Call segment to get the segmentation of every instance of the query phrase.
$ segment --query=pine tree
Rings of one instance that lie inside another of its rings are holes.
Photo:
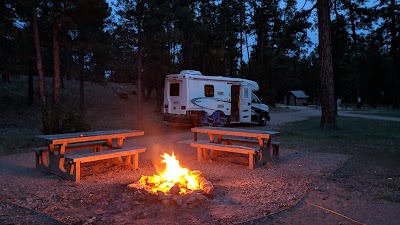
[[[331,39],[330,18],[330,9],[328,0],[317,0],[318,22],[319,48],[319,61],[321,81],[321,109],[322,111],[320,127],[323,128],[337,128],[336,119],[336,106],[334,96],[333,70],[332,57]]]

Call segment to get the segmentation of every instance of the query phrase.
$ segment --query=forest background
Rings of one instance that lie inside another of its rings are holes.
[[[126,82],[139,84],[143,96],[147,99],[154,90],[157,97],[157,106],[161,107],[165,75],[185,69],[200,70],[203,74],[245,78],[257,81],[261,85],[259,95],[265,103],[272,105],[283,100],[284,95],[291,90],[302,90],[310,96],[310,104],[320,104],[326,88],[321,88],[321,67],[321,46],[313,44],[308,35],[310,31],[318,32],[317,26],[318,20],[317,3],[326,1],[306,1],[308,8],[299,7],[296,0],[226,0],[218,1],[196,0],[185,1],[181,0],[115,1],[112,6],[106,0],[70,0],[36,1],[4,0],[0,5],[1,22],[0,27],[0,73],[3,82],[10,82],[10,76],[25,75],[29,76],[27,104],[33,104],[35,92],[41,95],[44,133],[62,132],[62,126],[52,126],[62,123],[60,115],[64,107],[60,97],[64,79],[77,79],[81,81],[79,109],[84,117],[84,81],[92,81],[104,84],[108,82]],[[328,2],[330,40],[334,93],[334,99],[342,99],[343,104],[361,103],[376,106],[382,105],[399,108],[400,91],[399,82],[400,4],[398,0],[365,1],[337,0]],[[33,89],[33,76],[39,76],[39,82],[43,82],[42,76],[54,77],[51,93],[41,85],[38,91]],[[45,98],[51,94],[51,103]]]

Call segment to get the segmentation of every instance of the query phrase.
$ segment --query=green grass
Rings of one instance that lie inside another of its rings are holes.
[[[394,190],[399,190],[400,184],[400,145],[400,122],[364,119],[363,118],[337,117],[338,129],[323,129],[319,127],[320,123],[320,117],[307,120],[289,123],[280,127],[281,134],[277,139],[282,142],[282,153],[286,148],[302,151],[308,151],[312,153],[330,153],[343,154],[352,156],[349,160],[336,171],[330,178],[337,181],[342,185],[349,190],[367,191],[378,195],[384,193],[390,193]],[[394,178],[389,181],[388,178]]]
[[[376,155],[395,157],[400,160],[400,122],[374,120],[358,118],[337,117],[337,129],[323,129],[319,127],[321,118],[317,117],[308,120],[289,123],[279,128],[282,134],[279,138],[285,145],[285,147],[293,149],[301,149],[314,151],[355,155],[370,157],[371,155],[378,156]]]
[[[373,115],[377,116],[392,117],[400,117],[400,111],[398,110],[394,110],[392,111],[359,111],[351,112],[352,114],[356,114]]]

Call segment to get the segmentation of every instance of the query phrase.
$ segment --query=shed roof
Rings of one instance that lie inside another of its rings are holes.
[[[308,98],[310,97],[303,92],[304,91],[298,90],[292,90],[294,91],[290,91],[287,95],[289,94],[293,94],[296,98]]]

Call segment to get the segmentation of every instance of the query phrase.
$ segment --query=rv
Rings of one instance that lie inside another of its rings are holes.
[[[216,112],[226,119],[227,123],[248,123],[255,122],[262,126],[266,125],[266,122],[270,120],[269,113],[269,107],[261,102],[257,96],[253,92],[258,91],[259,87],[256,82],[246,79],[217,76],[208,76],[202,75],[199,71],[189,70],[184,70],[177,74],[173,74],[167,75],[165,79],[164,98],[163,121],[173,123],[189,124],[192,126],[198,126],[201,121]]]

